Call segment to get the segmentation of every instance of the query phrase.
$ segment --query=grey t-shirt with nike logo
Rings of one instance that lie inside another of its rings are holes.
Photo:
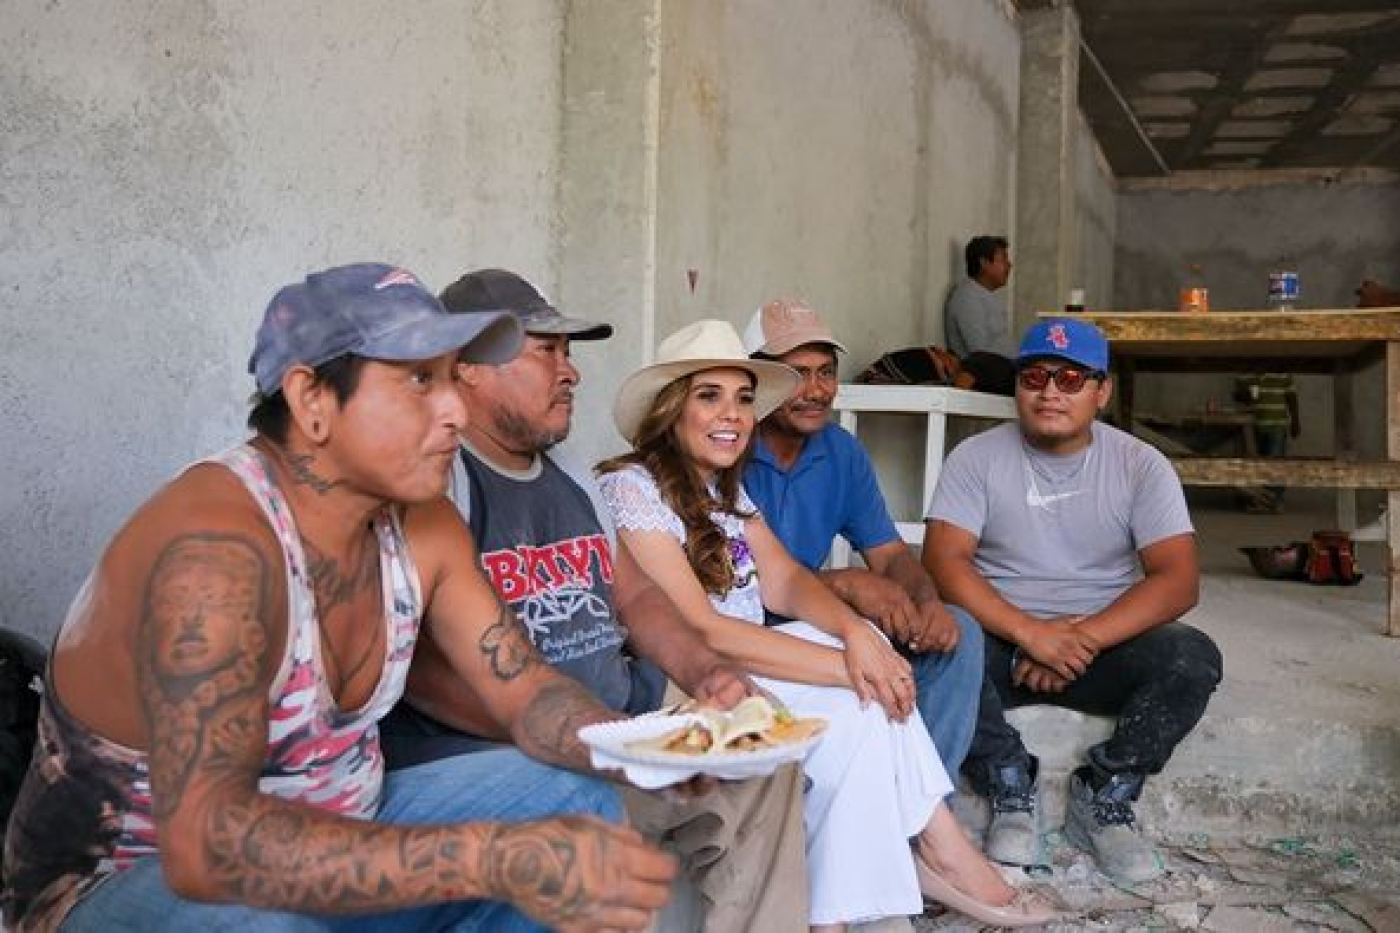
[[[925,518],[956,525],[980,539],[973,563],[980,573],[1012,604],[1040,618],[1097,612],[1117,598],[1141,576],[1138,551],[1163,539],[1194,531],[1180,482],[1166,458],[1154,448],[1107,424],[1092,424],[1092,443],[1082,451],[1064,457],[1048,456],[1024,443],[1017,423],[1003,424],[964,441],[947,458]]]

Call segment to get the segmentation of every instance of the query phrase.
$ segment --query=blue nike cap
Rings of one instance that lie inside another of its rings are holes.
[[[1049,358],[1062,359],[1092,370],[1107,372],[1109,361],[1109,348],[1107,339],[1097,327],[1088,321],[1070,318],[1049,318],[1039,320],[1027,330],[1021,341],[1015,362],[1018,368],[1034,360]]]

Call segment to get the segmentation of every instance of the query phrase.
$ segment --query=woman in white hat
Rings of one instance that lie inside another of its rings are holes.
[[[922,912],[921,892],[986,922],[1009,926],[1043,922],[1055,916],[1018,895],[970,842],[943,800],[953,789],[915,705],[911,668],[875,627],[859,617],[785,551],[739,483],[756,422],[787,399],[797,384],[797,373],[780,363],[748,360],[738,335],[727,322],[708,320],[690,324],[660,344],[657,362],[631,375],[621,387],[614,409],[614,422],[635,450],[599,465],[601,491],[622,539],[646,570],[717,649],[749,667],[756,682],[802,714],[828,718],[828,731],[803,762],[811,783],[805,802],[813,929],[840,930],[847,923]],[[811,621],[764,627],[764,606],[780,615]]]

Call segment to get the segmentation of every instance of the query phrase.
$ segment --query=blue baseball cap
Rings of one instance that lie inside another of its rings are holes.
[[[1034,360],[1049,358],[1062,359],[1092,370],[1107,372],[1109,359],[1108,341],[1096,326],[1085,320],[1069,318],[1048,318],[1039,320],[1028,329],[1022,339],[1015,362],[1018,367]]]
[[[517,318],[505,310],[471,315],[453,314],[409,271],[388,264],[362,263],[331,268],[308,276],[303,282],[282,287],[267,307],[248,366],[263,397],[277,393],[287,370],[298,364],[314,367],[349,353],[380,361],[401,362],[427,360],[460,348],[464,362],[505,363],[517,356],[523,342],[523,330]]]

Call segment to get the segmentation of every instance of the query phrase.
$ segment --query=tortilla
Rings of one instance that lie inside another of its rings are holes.
[[[656,737],[627,743],[628,750],[647,752],[661,752],[699,757],[710,755],[754,751],[802,741],[818,734],[826,728],[826,721],[819,718],[796,719],[776,711],[770,701],[762,696],[748,697],[728,712],[705,708],[696,709],[692,722]]]

